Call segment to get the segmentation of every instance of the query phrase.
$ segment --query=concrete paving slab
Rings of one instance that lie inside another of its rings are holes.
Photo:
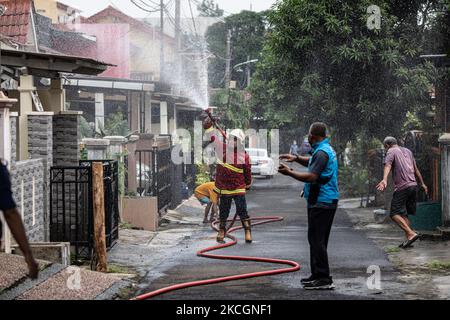
[[[28,269],[23,257],[16,255],[0,253],[0,292],[1,292],[26,278],[28,273]],[[38,261],[40,268],[44,268],[51,263],[43,261]]]
[[[116,283],[120,281],[119,277],[110,275],[72,267],[70,267],[63,270],[37,286],[29,290],[16,298],[19,300],[90,300],[94,299]]]
[[[23,281],[17,285],[7,289],[0,295],[0,300],[12,300],[16,299],[16,298],[29,290],[45,281],[59,272],[66,268],[64,265],[55,264],[46,268],[39,273],[38,279],[34,280],[28,278]]]

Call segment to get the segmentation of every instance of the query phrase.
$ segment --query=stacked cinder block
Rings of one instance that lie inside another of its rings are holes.
[[[80,112],[63,111],[55,114],[53,118],[53,166],[78,167],[80,158],[79,145],[81,139],[79,128]],[[64,199],[65,208],[64,219],[58,216],[58,223],[53,219],[54,227],[60,228],[65,227],[64,235],[72,235],[69,241],[74,241],[77,235],[73,232],[74,222],[78,220],[76,208],[80,202],[82,194],[82,187],[76,193],[73,187],[69,187],[62,190],[57,191],[59,198],[53,199],[53,203],[49,204],[56,209],[58,205],[58,200]],[[75,171],[65,171],[64,180],[67,182],[71,181],[75,182],[78,178]],[[50,238],[54,240],[54,233]],[[72,186],[76,185],[73,182]]]
[[[28,237],[31,242],[44,242],[46,237],[45,214],[45,205],[46,197],[44,191],[44,181],[45,161],[42,159],[33,159],[35,160],[20,161],[15,163],[11,168],[11,179],[14,197],[21,212]]]
[[[53,164],[53,115],[49,113],[44,115],[40,114],[32,114],[28,115],[28,147],[29,155],[31,159],[45,159],[47,162],[47,171]]]
[[[45,195],[44,200],[44,215],[45,235],[45,239],[48,240],[50,236],[49,233],[49,198],[48,194],[49,186],[49,180],[50,170],[53,165],[53,112],[40,112],[38,113],[32,113],[28,115],[28,150],[30,159],[43,159],[45,168],[44,173],[44,188],[40,191]]]
[[[55,114],[53,118],[53,162],[55,166],[77,166],[80,159],[79,145],[80,137],[78,127],[80,114],[67,112],[63,113]]]

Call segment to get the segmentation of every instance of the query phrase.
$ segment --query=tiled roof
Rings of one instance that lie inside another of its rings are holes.
[[[7,9],[3,16],[0,17],[0,34],[7,36],[11,38],[20,43],[25,44],[27,43],[30,20],[30,13],[32,8],[32,4],[30,0],[0,0],[0,4],[1,4],[7,7]]]

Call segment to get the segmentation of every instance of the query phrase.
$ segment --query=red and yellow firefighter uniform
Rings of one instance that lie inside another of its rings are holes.
[[[246,190],[250,188],[252,182],[250,156],[245,152],[244,144],[245,135],[241,129],[233,130],[229,135],[226,141],[221,140],[220,136],[209,121],[205,121],[204,126],[211,142],[214,142],[215,153],[216,157],[216,177],[214,190],[219,196],[219,209],[220,219],[219,232],[217,238],[217,242],[223,242],[226,232],[226,224],[230,211],[233,200],[236,206],[236,212],[239,216],[245,231],[245,239],[249,244],[252,240],[251,235],[251,222],[248,214],[246,200]]]

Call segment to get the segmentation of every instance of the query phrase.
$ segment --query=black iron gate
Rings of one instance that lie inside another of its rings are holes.
[[[93,208],[92,169],[91,165],[93,161],[80,161],[80,167],[52,167],[50,171],[50,240],[53,242],[70,242],[74,249],[75,259],[84,258],[90,260],[93,246]],[[119,233],[119,205],[118,182],[118,165],[116,161],[98,161],[103,162],[104,166],[105,213],[106,244],[108,250],[114,246],[118,239]]]
[[[136,167],[137,181],[137,191],[140,196],[153,196],[158,198],[158,211],[160,212],[170,206],[171,202],[171,188],[172,184],[171,179],[171,148],[163,149],[162,150],[155,148],[151,150],[142,150],[136,151]]]
[[[94,161],[91,160],[87,161],[80,161],[80,166],[91,168],[93,162],[103,162],[104,180],[105,222],[106,244],[108,249],[112,248],[118,240],[119,234],[120,213],[119,210],[119,193],[118,170],[118,162],[110,160]]]

